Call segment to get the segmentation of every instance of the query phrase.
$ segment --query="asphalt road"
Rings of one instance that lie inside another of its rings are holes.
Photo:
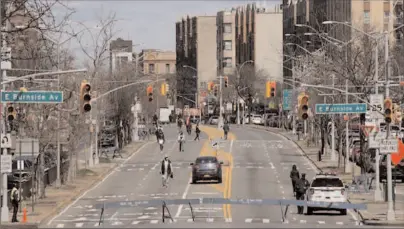
[[[216,139],[222,132],[212,128],[203,128],[204,132],[201,136],[201,141],[194,141],[188,135],[184,153],[178,151],[177,130],[173,127],[166,127],[164,130],[167,141],[162,155],[156,142],[151,142],[140,149],[129,158],[123,161],[121,165],[103,181],[84,194],[43,227],[62,228],[83,227],[81,228],[98,227],[100,216],[100,210],[94,208],[96,204],[103,203],[132,200],[171,199],[188,199],[208,197],[253,199],[265,198],[282,199],[293,199],[291,184],[289,174],[292,165],[296,164],[301,173],[306,173],[310,180],[316,173],[315,168],[300,152],[293,143],[280,136],[259,130],[244,128],[231,127],[232,134],[228,140],[222,142],[217,156],[224,162],[222,184],[210,183],[191,184],[191,170],[189,163],[194,161],[198,155],[208,155],[214,153],[208,138]],[[104,227],[146,227],[155,228],[168,227],[173,228],[184,227],[221,227],[228,228],[241,227],[308,228],[318,227],[322,228],[327,227],[331,228],[356,226],[355,216],[348,213],[347,217],[331,212],[327,213],[320,212],[311,216],[305,215],[297,215],[295,206],[288,210],[288,222],[282,222],[280,206],[225,205],[209,204],[192,206],[196,219],[192,222],[190,206],[186,205],[180,206],[171,205],[167,206],[174,220],[167,219],[163,225],[161,207],[131,207],[107,208],[104,213]],[[174,179],[170,180],[168,188],[163,188],[161,184],[160,163],[166,153],[173,162]]]

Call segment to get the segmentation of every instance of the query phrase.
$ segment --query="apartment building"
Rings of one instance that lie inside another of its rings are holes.
[[[232,8],[234,9],[221,11],[217,13],[216,21],[217,31],[217,46],[217,75],[230,75],[235,73],[236,63],[236,33],[235,35],[236,29],[236,9]]]
[[[330,36],[342,41],[349,41],[354,37],[360,35],[355,29],[342,25],[323,25],[323,21],[328,21],[349,22],[353,27],[363,31],[376,32],[391,31],[400,24],[403,20],[395,15],[402,13],[402,1],[384,0],[377,1],[367,0],[283,0],[283,9],[284,43],[295,43],[311,51],[318,49],[321,45],[320,40],[311,28],[302,25],[308,25],[318,31],[325,32]],[[292,64],[289,58],[284,58],[284,77],[292,77]],[[401,36],[403,30],[399,30],[391,34],[391,45],[396,42],[396,38]],[[285,52],[290,55],[303,52],[296,47],[292,48],[285,48]]]
[[[110,43],[110,73],[111,73],[119,69],[128,65],[128,64],[133,62],[133,54],[132,50],[133,44],[132,40],[125,40],[121,38],[116,39],[118,40],[112,40]]]
[[[283,51],[283,34],[282,11],[280,6],[276,6],[272,9],[257,6],[256,4],[247,4],[246,6],[238,7],[236,13],[236,55],[237,59],[236,64],[239,66],[248,61],[253,61],[256,72],[260,72],[259,76],[267,79],[278,80],[282,79]],[[262,82],[257,85],[258,86],[263,86]]]
[[[202,102],[207,95],[207,83],[217,79],[217,52],[216,37],[217,33],[216,24],[216,16],[198,16],[192,17],[186,16],[180,21],[176,23],[176,71],[178,75],[177,78],[177,101],[180,107],[183,105],[195,106],[195,101]],[[196,94],[199,94],[198,98],[196,98]]]
[[[166,74],[170,74],[175,73],[176,53],[172,51],[166,51],[154,49],[144,49],[139,55],[137,62],[140,63],[140,68],[143,74],[159,74],[157,75]]]

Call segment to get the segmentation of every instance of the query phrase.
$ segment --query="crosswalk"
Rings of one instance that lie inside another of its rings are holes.
[[[252,224],[302,224],[323,225],[358,226],[363,226],[357,222],[353,222],[331,221],[327,222],[322,220],[310,220],[294,219],[283,221],[279,219],[272,220],[268,218],[248,218],[242,219],[220,218],[180,218],[172,220],[167,218],[164,223],[161,219],[154,219],[140,220],[142,219],[119,221],[106,221],[101,223],[101,225],[98,221],[84,222],[78,222],[58,223],[51,226],[58,228],[83,228],[106,227],[127,227],[139,225],[157,224],[161,225],[175,223],[179,224],[206,223],[210,224],[219,223],[231,224],[234,223],[241,224],[239,223]]]

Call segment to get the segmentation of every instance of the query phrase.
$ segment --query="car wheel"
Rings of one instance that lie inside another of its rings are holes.
[[[218,177],[218,182],[219,184],[222,183],[222,176],[220,174]]]
[[[347,215],[347,211],[348,210],[344,209],[340,211],[340,214],[343,215]]]
[[[313,209],[309,207],[307,209],[307,215],[312,215],[313,213]]]

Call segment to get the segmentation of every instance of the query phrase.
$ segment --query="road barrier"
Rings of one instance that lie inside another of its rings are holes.
[[[161,206],[163,211],[162,220],[164,223],[166,218],[168,218],[174,221],[167,206],[170,205],[189,205],[191,210],[191,216],[194,222],[195,220],[195,215],[193,211],[192,205],[213,204],[221,205],[225,204],[236,205],[272,205],[280,207],[283,222],[287,222],[287,214],[289,206],[298,206],[331,209],[344,209],[363,210],[367,209],[367,204],[354,204],[347,202],[325,202],[311,201],[297,200],[275,199],[238,199],[216,198],[201,198],[197,199],[178,199],[156,200],[135,200],[129,201],[109,202],[105,202],[101,204],[96,204],[94,208],[101,210],[99,225],[103,222],[103,215],[106,209],[113,208],[121,208],[125,207],[129,208],[136,207],[150,207]],[[363,223],[358,212],[358,224]]]

